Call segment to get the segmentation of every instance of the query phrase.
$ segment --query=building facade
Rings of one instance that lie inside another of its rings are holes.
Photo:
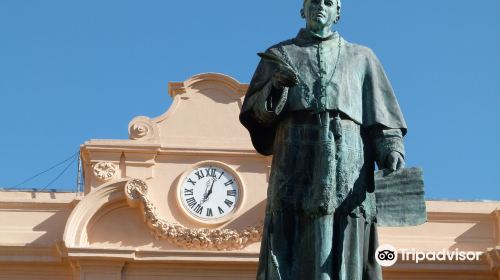
[[[85,187],[81,193],[24,192],[0,192],[0,279],[213,279],[254,279],[257,267],[271,159],[258,154],[252,147],[247,131],[239,124],[238,116],[247,86],[225,75],[208,73],[194,76],[183,82],[169,84],[169,93],[173,100],[172,106],[162,115],[153,119],[141,116],[133,119],[129,125],[129,140],[91,140],[80,146]],[[500,279],[500,202],[427,201],[428,222],[420,226],[401,228],[379,228],[380,244],[389,244],[399,249],[396,264],[384,268],[384,279]],[[467,251],[476,254],[477,258],[467,258]],[[428,259],[419,259],[423,253]]]

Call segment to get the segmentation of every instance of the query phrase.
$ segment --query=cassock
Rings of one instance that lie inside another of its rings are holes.
[[[303,28],[296,37],[273,46],[265,52],[278,57],[298,74],[298,84],[290,88],[278,89],[273,87],[272,77],[279,65],[271,61],[261,59],[250,84],[240,114],[240,121],[248,130],[255,148],[260,154],[273,156],[267,199],[265,222],[257,279],[382,279],[380,266],[376,263],[374,255],[378,245],[373,175],[375,162],[382,166],[390,152],[398,152],[404,156],[403,137],[406,133],[406,124],[391,86],[378,59],[369,48],[348,42],[336,32],[326,38],[319,38]]]

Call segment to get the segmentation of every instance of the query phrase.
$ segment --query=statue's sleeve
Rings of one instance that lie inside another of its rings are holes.
[[[368,49],[366,57],[366,64],[365,74],[363,82],[363,126],[368,128],[375,126],[381,126],[388,129],[399,129],[404,137],[407,131],[406,123],[395,95],[392,87],[385,73],[381,64],[378,59],[372,51]]]
[[[273,87],[271,78],[277,67],[274,63],[261,60],[257,68],[251,81],[243,103],[239,118],[243,126],[249,131],[253,145],[258,152],[264,155],[271,155],[273,151],[274,137],[277,119],[282,110],[276,110],[276,108],[284,108],[283,103],[286,102],[286,97],[283,92],[279,92]]]
[[[380,169],[384,167],[387,160],[388,156],[391,152],[397,152],[401,154],[404,159],[405,155],[405,148],[404,148],[402,131],[399,129],[385,129],[381,127],[374,127],[371,132],[371,136],[375,147],[375,154],[377,163]]]
[[[383,167],[388,156],[392,152],[399,152],[404,158],[405,152],[403,138],[407,131],[406,123],[395,95],[392,87],[378,59],[372,51],[368,49],[367,56],[365,74],[363,85],[363,125],[369,129],[374,146],[376,159],[379,167]]]

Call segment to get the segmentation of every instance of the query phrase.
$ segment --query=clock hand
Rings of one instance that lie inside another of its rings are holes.
[[[212,194],[213,187],[216,180],[216,178],[214,178],[213,177],[211,186],[206,196],[207,200],[210,195],[211,194]]]
[[[207,201],[209,195],[208,192],[210,184],[210,180],[209,179],[206,183],[206,188],[201,202],[200,205]]]

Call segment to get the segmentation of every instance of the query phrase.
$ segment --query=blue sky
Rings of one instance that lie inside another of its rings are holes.
[[[234,77],[242,82],[249,82],[258,60],[256,53],[277,42],[294,36],[303,24],[299,11],[302,1],[276,0],[236,1],[232,0],[154,1],[25,1],[3,0],[0,4],[0,115],[2,121],[0,147],[0,187],[12,187],[29,177],[71,156],[84,141],[91,139],[127,139],[127,123],[138,114],[154,117],[163,113],[171,103],[167,90],[167,81],[182,81],[195,74],[203,72],[220,72]],[[431,0],[413,1],[390,0],[378,1],[344,0],[342,18],[337,28],[346,40],[371,47],[382,62],[395,90],[409,126],[406,142],[408,166],[424,167],[427,198],[456,199],[483,199],[500,200],[500,88],[500,1]],[[75,184],[76,164],[48,188],[74,189]],[[21,186],[43,188],[63,170],[65,164]]]

